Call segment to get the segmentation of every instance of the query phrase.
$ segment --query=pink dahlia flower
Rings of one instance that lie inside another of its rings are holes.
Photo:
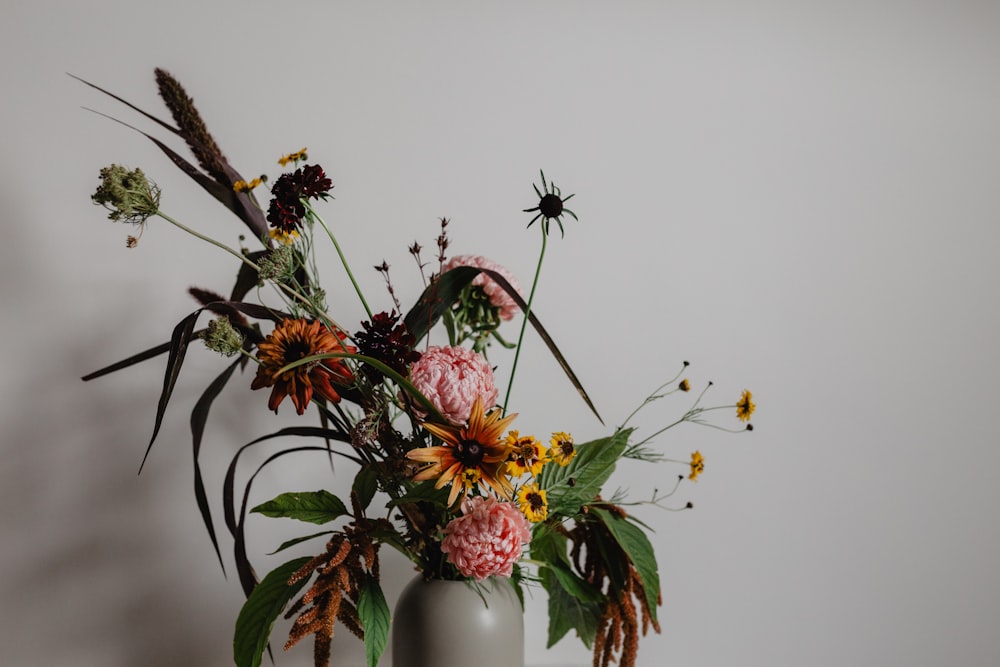
[[[486,275],[481,273],[472,281],[473,285],[480,286],[488,297],[492,305],[500,309],[500,317],[504,320],[511,320],[520,310],[519,306],[502,287]],[[476,255],[459,255],[448,260],[442,268],[442,273],[459,266],[467,266],[495,271],[505,278],[518,293],[523,295],[519,282],[507,269],[484,257]]]
[[[424,396],[428,398],[447,420],[456,426],[466,423],[477,399],[481,400],[484,408],[488,409],[496,404],[498,393],[492,368],[482,355],[470,349],[462,347],[442,347],[432,346],[410,368],[410,381]]]
[[[500,501],[493,497],[474,497],[464,500],[461,507],[463,515],[452,520],[445,528],[445,536],[440,548],[464,576],[482,580],[492,575],[511,576],[514,563],[520,559],[523,546],[531,541],[530,524],[517,507],[512,503]]]

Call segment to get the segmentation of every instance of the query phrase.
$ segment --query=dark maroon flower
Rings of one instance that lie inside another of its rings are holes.
[[[284,174],[277,179],[271,190],[272,194],[267,219],[275,229],[291,233],[300,223],[306,212],[302,199],[317,199],[326,198],[333,186],[331,181],[325,174],[320,165],[306,165],[293,172]]]
[[[379,360],[404,377],[407,375],[409,365],[420,359],[420,353],[412,348],[416,343],[415,337],[406,330],[405,324],[399,322],[399,314],[382,312],[372,316],[372,321],[361,323],[364,330],[355,334],[354,338],[360,353]],[[363,369],[365,373],[373,382],[381,379],[382,375],[378,370],[366,365]]]

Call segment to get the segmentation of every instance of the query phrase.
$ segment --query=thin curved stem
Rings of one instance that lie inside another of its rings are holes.
[[[242,262],[259,273],[260,267],[242,253],[185,225],[159,210],[155,214],[175,226],[199,239],[219,248],[238,258]],[[324,319],[330,326],[343,331],[347,331],[326,313],[315,306],[307,297],[288,286],[277,282],[273,282],[277,287],[292,297],[312,307],[318,316]]]
[[[539,280],[541,270],[546,251],[547,241],[547,237],[544,226],[541,226],[542,232],[542,244],[533,280],[516,347],[514,360],[513,361],[507,390],[502,408],[502,414],[506,414],[515,374],[523,340],[529,319],[534,298]]]
[[[370,320],[373,316],[372,312],[351,270],[344,254],[335,236],[320,215],[303,199],[303,203],[309,212],[322,227],[327,234],[337,252],[341,262]]]

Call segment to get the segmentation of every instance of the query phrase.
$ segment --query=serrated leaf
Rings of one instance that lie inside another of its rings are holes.
[[[259,667],[263,652],[267,646],[274,621],[282,612],[289,602],[308,581],[308,576],[289,586],[288,579],[312,558],[303,557],[284,564],[273,570],[254,589],[244,604],[237,618],[234,639],[234,659],[237,667]]]
[[[362,583],[357,608],[358,614],[364,633],[364,641],[366,656],[367,667],[376,667],[387,643],[390,624],[390,611],[382,590],[377,579],[372,576],[366,576]]]
[[[632,562],[642,582],[646,597],[647,606],[654,621],[657,620],[657,606],[659,598],[660,584],[654,548],[643,530],[631,522],[603,509],[591,506],[591,512],[602,521],[621,548]]]
[[[544,467],[539,478],[539,485],[546,490],[550,514],[562,514],[573,515],[577,513],[582,505],[589,503],[600,493],[603,486],[614,470],[617,462],[627,445],[632,429],[623,429],[610,436],[578,445],[576,455],[566,467],[550,464]]]
[[[284,493],[271,500],[254,507],[249,511],[275,518],[290,518],[316,524],[325,524],[347,514],[348,510],[343,502],[336,495],[324,490],[312,492],[290,492]]]

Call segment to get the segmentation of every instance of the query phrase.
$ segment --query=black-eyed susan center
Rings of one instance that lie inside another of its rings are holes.
[[[546,218],[557,218],[562,215],[564,209],[563,200],[559,195],[552,193],[548,193],[541,198],[538,209],[542,216]]]
[[[449,482],[452,486],[447,505],[452,506],[473,487],[481,482],[489,486],[503,499],[512,497],[513,489],[504,467],[510,453],[510,445],[499,437],[517,415],[502,416],[502,410],[496,409],[485,413],[482,399],[477,397],[466,425],[423,423],[421,427],[440,440],[442,444],[410,450],[406,455],[408,459],[425,464],[412,476],[415,483],[436,478],[435,488],[441,488]]]
[[[344,343],[345,334],[333,332],[318,321],[309,322],[304,319],[284,319],[258,346],[259,367],[250,389],[273,387],[268,403],[269,408],[276,411],[285,396],[291,397],[298,414],[303,414],[315,393],[326,400],[336,403],[341,398],[334,385],[348,385],[351,381],[351,372],[341,360],[334,360],[321,364],[316,363],[306,364],[281,372],[284,367],[309,356],[338,351],[354,352],[355,348]]]
[[[546,491],[539,488],[537,484],[534,483],[523,486],[517,494],[517,502],[520,510],[528,520],[534,523],[545,521],[547,517],[548,505]]]
[[[310,355],[312,351],[311,345],[305,341],[299,340],[293,340],[286,345],[283,356],[284,360],[287,364],[293,363],[302,359]]]
[[[482,443],[476,440],[466,439],[461,439],[455,447],[455,456],[464,468],[471,468],[478,467],[483,461],[485,454],[485,449]]]
[[[526,460],[529,460],[538,457],[538,448],[534,441],[529,442],[521,445],[519,449],[518,456]]]
[[[536,492],[531,492],[527,494],[525,499],[531,510],[537,512],[544,508],[546,504],[540,493]]]

